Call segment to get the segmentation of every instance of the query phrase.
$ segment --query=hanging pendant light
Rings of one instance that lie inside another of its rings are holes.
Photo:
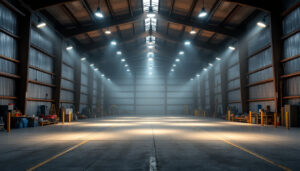
[[[98,0],[98,7],[95,13],[95,16],[99,18],[103,18],[104,16],[100,9],[100,0]]]
[[[203,1],[203,7],[198,16],[199,18],[203,18],[207,16],[208,13],[206,11],[204,5],[204,0]]]

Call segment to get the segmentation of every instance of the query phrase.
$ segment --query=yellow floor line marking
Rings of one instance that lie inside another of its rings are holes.
[[[31,168],[26,170],[27,171],[32,171],[38,168],[51,161],[71,151],[79,147],[84,144],[85,144],[91,140],[85,140],[76,145],[56,155],[36,165]]]
[[[254,156],[269,163],[282,169],[286,171],[292,171],[292,169],[286,167],[275,162],[260,155],[245,148],[235,144],[225,139],[221,138],[220,139],[226,143],[235,147]]]

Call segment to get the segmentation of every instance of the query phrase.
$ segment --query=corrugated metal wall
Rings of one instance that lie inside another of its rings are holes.
[[[116,105],[120,113],[125,114],[133,114],[135,113],[134,100],[134,79],[133,77],[128,75],[120,78],[115,78],[111,80],[113,81],[107,82],[108,89],[110,92],[110,105]]]
[[[143,76],[142,74],[136,76],[136,110],[137,114],[144,115],[161,115],[165,114],[165,98],[166,94],[165,87],[165,77],[156,75],[157,74],[148,76],[146,72]]]
[[[76,60],[77,62],[80,58],[78,54],[73,50],[72,51],[68,51],[64,48],[63,47],[62,56],[62,67],[61,86],[61,90],[60,94],[61,106],[65,107],[66,108],[73,108],[75,112],[74,103],[75,105],[75,76]]]
[[[107,83],[109,88],[109,97],[110,105],[116,105],[122,114],[127,114],[148,115],[182,114],[185,112],[185,108],[191,111],[193,103],[193,87],[192,83],[188,80],[180,78],[169,77],[166,79],[165,77],[153,75],[146,75],[129,76],[125,78],[116,78],[112,79],[111,83]]]
[[[26,115],[35,115],[38,113],[38,109],[40,105],[46,105],[48,110],[47,112],[50,110],[53,99],[52,97],[55,86],[54,83],[55,74],[54,73],[54,58],[59,58],[55,53],[55,42],[60,40],[51,28],[47,27],[47,29],[38,29],[32,26],[30,37],[30,44],[31,42],[29,57],[29,80],[27,94],[27,100]]]
[[[81,112],[86,108],[88,108],[88,77],[89,69],[89,65],[86,61],[82,61],[81,64],[81,80],[80,97],[80,112]]]
[[[226,63],[226,71],[227,77],[226,75],[227,81],[226,79],[227,85],[227,91],[226,89],[228,106],[230,108],[233,113],[240,113],[242,112],[241,103],[240,77],[240,73],[238,53],[238,49],[237,49],[234,51],[230,52],[226,58],[225,57]]]
[[[191,113],[193,108],[194,99],[193,98],[193,82],[190,81],[184,78],[169,77],[167,80],[167,85],[165,89],[167,90],[167,104],[166,108],[167,114],[175,115]],[[185,108],[189,110],[185,111]]]
[[[16,98],[16,78],[12,78],[17,76],[17,69],[18,61],[21,58],[17,56],[17,42],[18,42],[17,38],[12,35],[18,35],[17,28],[17,21],[18,19],[16,15],[11,11],[0,3],[0,96],[2,96],[0,99],[0,105],[2,105],[15,102],[14,98]],[[8,76],[7,74],[13,74],[12,76]]]
[[[220,68],[221,70],[220,66],[221,68],[220,62],[217,62],[214,67],[214,77],[215,81],[214,79],[215,84],[214,91],[215,104],[216,108],[216,113],[219,117],[223,112],[223,107],[222,96],[222,92],[221,85],[222,87],[221,80],[221,75]]]
[[[300,8],[297,8],[289,14],[283,18],[283,32],[284,36],[291,34],[289,35],[291,36],[286,37],[283,42],[283,50],[282,61],[285,78],[283,79],[284,95],[285,99],[284,103],[298,105],[300,105],[300,99],[298,98],[291,98],[296,96],[300,97],[300,76],[296,74],[300,72],[300,33],[295,31],[300,30]],[[288,0],[287,2],[285,2],[286,6],[290,6],[296,2],[293,1],[289,2]],[[292,34],[290,33],[294,32],[297,34]]]
[[[256,29],[254,33],[248,39],[248,80],[249,88],[248,86],[249,96],[249,110],[257,112],[257,104],[262,105],[263,109],[266,109],[268,105],[274,113],[275,109],[274,96],[275,89],[274,91],[273,75],[272,58],[270,31],[270,27],[264,28],[259,28],[255,25],[257,21],[261,20],[262,16],[260,16],[253,21],[248,25],[251,25],[250,32],[253,32],[253,29]],[[268,22],[270,18],[265,17],[266,22]],[[255,28],[252,27],[255,26]]]

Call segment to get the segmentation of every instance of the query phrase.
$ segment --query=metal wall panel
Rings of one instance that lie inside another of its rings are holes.
[[[300,17],[300,8],[298,8],[292,12],[285,17],[283,21],[283,34],[285,35],[292,32],[293,31],[300,28],[300,22],[296,22],[294,21],[299,21]]]
[[[291,57],[298,56],[300,53],[300,33],[297,33],[284,40],[283,51],[283,59],[289,58]],[[283,19],[283,29],[284,35],[295,31],[299,29],[300,29],[300,8],[297,8],[292,12],[285,17]],[[291,77],[284,80],[284,96],[299,96],[300,94],[300,87],[299,89],[300,81],[300,76],[293,76],[295,77]],[[291,74],[296,73],[300,71],[300,58],[297,58],[290,60],[287,62],[283,63],[284,73],[285,74]],[[299,99],[291,99],[289,100],[285,100],[284,103],[286,103],[300,106]],[[288,1],[289,2],[284,2],[287,4],[291,3]]]
[[[50,57],[32,48],[30,48],[29,63],[29,65],[31,65],[47,71],[49,72],[53,72],[53,59]]]
[[[269,28],[267,28],[260,30],[255,36],[251,37],[251,38],[248,42],[248,56],[252,55],[253,54],[257,51],[263,47],[264,47],[269,44],[271,39],[270,38],[270,32]],[[257,25],[253,26],[256,27],[256,26]]]
[[[2,55],[13,59],[17,59],[17,40],[4,33],[0,32],[0,54]],[[1,28],[3,26],[1,25],[0,25]]]
[[[275,111],[275,103],[272,101],[268,101],[264,102],[250,102],[249,105],[249,110],[253,111],[258,112],[257,110],[257,106],[260,105],[261,105],[263,109],[267,109],[267,106],[270,106],[271,111]]]
[[[64,101],[69,101],[73,102],[74,100],[74,93],[69,91],[61,90],[60,95],[61,100]]]
[[[253,86],[249,88],[249,98],[252,99],[258,99],[269,98],[273,98],[274,96],[274,87],[272,81],[271,83],[261,84],[262,85]]]
[[[17,15],[13,12],[11,11],[7,8],[1,3],[0,4],[0,24],[1,28],[3,28],[8,31],[14,34],[17,34]]]
[[[62,77],[66,78],[70,80],[74,80],[74,75],[75,77],[74,70],[74,69],[64,64],[62,64]]]
[[[271,48],[267,48],[269,49],[265,50],[262,52],[256,55],[251,57],[248,61],[248,68],[249,72],[250,72],[263,67],[268,65],[272,64],[272,59]]]
[[[34,115],[38,115],[40,111],[40,109],[39,109],[41,105],[45,105],[46,107],[46,114],[49,114],[49,112],[51,108],[51,103],[49,102],[39,102],[27,101],[26,106],[27,106],[26,109],[26,114],[29,115],[33,116]]]
[[[29,98],[42,99],[52,99],[52,88],[48,87],[35,84],[29,83],[28,86],[28,96]]]
[[[61,82],[61,86],[62,88],[66,88],[72,90],[74,90],[74,86],[73,82],[66,80],[62,79]]]
[[[272,67],[267,69],[266,69],[259,72],[254,73],[249,75],[248,81],[249,83],[253,83],[265,80],[272,78],[273,78],[273,69]]]
[[[17,19],[17,15],[13,12],[0,3],[0,27],[5,30],[15,35],[17,35]],[[17,40],[9,35],[0,31],[0,55],[4,56],[8,58],[16,59],[20,58],[17,55]],[[3,77],[0,76],[0,96],[8,96],[15,97],[16,95],[16,84],[14,79]],[[17,64],[7,60],[1,58],[0,61],[0,72],[12,74],[16,74],[17,72]],[[16,101],[14,100],[0,99],[0,104],[2,105],[6,105],[9,103],[13,103]]]
[[[16,74],[17,72],[17,67],[16,69],[17,65],[16,64],[10,61],[0,58],[0,72],[8,73],[12,74]]]
[[[286,83],[285,86],[285,95],[288,96],[300,96],[300,76],[292,78],[286,80],[285,83]]]
[[[0,96],[15,96],[16,94],[15,80],[8,78],[4,77],[0,77]]]

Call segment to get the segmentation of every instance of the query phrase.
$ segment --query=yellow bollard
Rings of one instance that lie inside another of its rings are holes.
[[[277,128],[277,113],[275,111],[274,116],[274,128]]]
[[[286,129],[287,129],[291,128],[289,126],[289,114],[290,113],[286,112]]]
[[[260,112],[261,116],[261,126],[264,126],[263,119],[263,112],[262,111]]]
[[[228,110],[228,121],[230,121],[230,110]]]
[[[7,118],[7,132],[10,132],[11,126],[11,114],[9,111]]]
[[[69,124],[71,121],[71,112],[69,110]]]
[[[66,111],[62,110],[62,124],[64,124],[65,120],[65,112]]]
[[[249,123],[252,124],[252,113],[253,112],[249,111]]]

